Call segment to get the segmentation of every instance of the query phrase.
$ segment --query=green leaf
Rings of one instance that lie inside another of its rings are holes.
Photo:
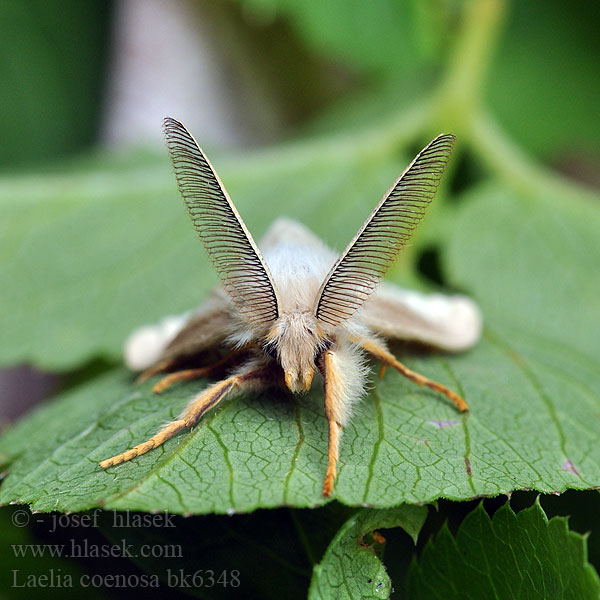
[[[591,369],[598,367],[597,357],[600,353],[600,337],[597,326],[600,313],[600,279],[594,276],[600,261],[600,245],[597,240],[600,223],[600,211],[597,204],[583,202],[570,198],[547,197],[538,199],[516,195],[496,185],[483,185],[473,190],[463,199],[454,226],[456,232],[442,257],[450,280],[473,293],[484,309],[488,321],[494,322],[496,330],[516,329],[565,354]]]
[[[0,114],[0,164],[3,170],[9,165],[29,165],[78,151],[92,144],[97,135],[97,121],[101,108],[111,16],[110,6],[105,2],[94,0],[83,3],[76,0],[58,0],[51,4],[35,0],[28,3],[1,2],[0,7],[0,37],[3,41],[3,50],[0,62],[0,105],[4,108]]]
[[[537,501],[533,506],[515,515],[507,502],[490,519],[481,503],[468,515],[454,538],[446,526],[427,545],[419,561],[414,561],[409,572],[407,597],[450,600],[523,598],[534,599],[562,598],[567,599],[597,599],[600,594],[600,581],[594,569],[588,562],[585,536],[569,531],[566,518],[556,517],[549,521]]]
[[[327,549],[321,563],[314,567],[309,593],[309,600],[368,598],[379,599],[388,598],[391,592],[391,581],[380,559],[384,542],[380,536],[369,535],[377,529],[401,527],[416,541],[427,515],[427,506],[401,506],[386,510],[365,509],[357,513],[342,526]]]
[[[559,0],[550,0],[544,3],[528,2],[512,3],[488,80],[488,96],[490,105],[501,122],[521,144],[543,159],[557,161],[570,160],[592,165],[600,158],[600,122],[590,116],[595,112],[600,91],[600,69],[594,53],[589,52],[597,37],[596,24],[600,18],[598,3],[579,3],[574,11]]]

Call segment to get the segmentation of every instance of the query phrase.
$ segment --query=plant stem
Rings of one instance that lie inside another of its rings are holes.
[[[483,92],[486,77],[505,12],[505,0],[468,0],[465,6],[455,48],[448,62],[448,68],[437,92],[432,117],[432,130],[450,130],[457,133],[462,140],[468,144],[487,167],[517,192],[544,197],[560,195],[588,200],[598,197],[594,192],[557,174],[537,163],[513,142],[483,106]]]
[[[469,127],[472,116],[481,104],[482,94],[491,58],[494,51],[505,11],[505,0],[467,0],[463,13],[460,29],[456,36],[456,44],[453,52],[449,59],[446,73],[437,92],[437,102],[438,118],[443,122],[451,122],[454,130],[458,129],[460,135],[465,134]]]
[[[556,173],[533,160],[510,139],[490,114],[484,111],[477,111],[472,120],[469,141],[476,154],[488,167],[492,171],[509,186],[517,191],[526,195],[534,195],[544,198],[561,196],[586,201],[599,200],[597,192]]]

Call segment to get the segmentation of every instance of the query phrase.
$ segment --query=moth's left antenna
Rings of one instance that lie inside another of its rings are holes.
[[[167,116],[163,123],[167,145],[180,192],[185,202],[193,224],[223,282],[224,288],[242,313],[252,322],[259,325],[276,320],[279,314],[279,304],[272,278],[253,239],[213,168],[193,137],[180,122]]]

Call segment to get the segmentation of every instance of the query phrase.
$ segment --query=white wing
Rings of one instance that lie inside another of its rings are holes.
[[[363,306],[359,316],[371,330],[389,339],[400,339],[425,343],[450,351],[461,351],[469,348],[475,344],[481,336],[482,320],[480,310],[472,300],[462,295],[449,296],[437,293],[429,294],[406,290],[392,284],[383,282]]]
[[[190,313],[180,315],[164,317],[160,322],[152,325],[145,325],[136,329],[129,335],[124,344],[124,359],[127,367],[133,371],[142,371],[148,369],[160,359],[167,345],[184,327],[189,319]]]
[[[220,347],[230,331],[233,309],[230,301],[223,290],[216,290],[196,309],[177,316],[168,316],[155,324],[141,326],[130,334],[124,345],[124,357],[127,367],[134,371],[142,371],[151,367],[161,360],[188,356],[202,352],[214,347]]]

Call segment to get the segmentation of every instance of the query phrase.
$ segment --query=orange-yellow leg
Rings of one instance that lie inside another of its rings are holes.
[[[425,386],[444,395],[451,400],[459,411],[464,412],[469,409],[467,404],[462,397],[443,385],[427,378],[411,370],[399,361],[384,347],[375,341],[362,339],[356,341],[362,348],[384,364],[394,368],[411,381],[421,386]]]
[[[153,393],[161,393],[176,383],[183,381],[188,381],[205,377],[212,377],[214,374],[239,358],[242,353],[238,349],[227,354],[214,363],[202,367],[177,371],[169,374],[159,380],[153,387]],[[151,374],[156,374],[161,371],[155,371]]]
[[[155,436],[131,449],[110,458],[104,460],[99,463],[102,468],[107,468],[128,461],[149,451],[159,446],[185,428],[192,428],[204,414],[219,403],[228,393],[237,388],[250,387],[266,377],[266,369],[262,367],[237,375],[228,378],[213,385],[193,398],[179,418],[164,426]]]
[[[152,391],[158,394],[164,391],[176,383],[183,381],[188,381],[209,376],[212,371],[211,367],[200,367],[202,368],[188,369],[174,372],[169,374],[162,378],[153,386]]]
[[[334,420],[328,420],[328,463],[322,491],[323,496],[328,497],[332,494],[337,473],[337,462],[339,455],[339,442],[342,430],[342,426]]]
[[[322,491],[323,496],[328,497],[332,494],[337,471],[337,463],[339,455],[339,444],[341,436],[344,410],[342,392],[342,383],[341,374],[337,366],[334,351],[325,351],[321,370],[324,378],[325,402],[325,412],[328,422],[328,463]]]
[[[136,379],[136,383],[141,383],[154,376],[167,370],[174,364],[174,360],[170,359],[166,359],[158,362],[148,369],[142,372]]]

